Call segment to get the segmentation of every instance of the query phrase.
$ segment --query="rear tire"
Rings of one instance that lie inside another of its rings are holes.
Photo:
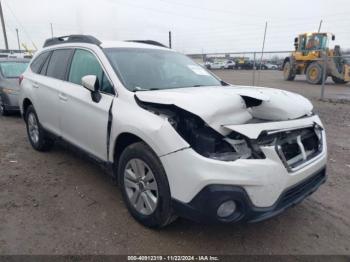
[[[349,82],[347,81],[342,80],[344,79],[340,79],[334,76],[332,76],[332,79],[335,84],[346,84]]]
[[[118,167],[118,177],[121,188],[124,201],[131,215],[140,223],[145,226],[152,228],[160,228],[172,223],[175,219],[171,205],[171,198],[170,189],[165,171],[159,159],[152,149],[143,142],[138,142],[127,146],[120,156]]]
[[[9,114],[9,112],[8,112],[3,104],[0,104],[0,115],[4,116],[8,116]]]
[[[4,116],[8,116],[9,114],[8,110],[6,110],[6,108],[2,101],[1,95],[0,97],[0,115]]]
[[[307,68],[306,73],[306,78],[308,83],[313,84],[320,84],[322,83],[323,75],[323,66],[322,66],[316,62],[312,62]]]
[[[38,151],[44,152],[50,150],[53,146],[54,142],[53,139],[49,138],[49,137],[46,131],[41,126],[34,108],[31,104],[26,110],[25,119],[27,130],[27,134],[30,142],[33,148]]]
[[[285,63],[283,68],[283,72],[284,80],[288,81],[292,81],[294,80],[296,75],[295,74],[293,71],[293,69],[291,64],[289,61]]]

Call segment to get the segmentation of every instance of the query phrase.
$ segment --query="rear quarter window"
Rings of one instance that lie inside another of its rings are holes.
[[[41,69],[43,64],[44,64],[48,57],[50,53],[51,52],[45,52],[40,54],[33,60],[33,61],[30,65],[31,70],[35,73],[39,73]]]
[[[47,56],[46,60],[42,66],[40,72],[38,72],[42,75],[46,75],[47,70],[50,59],[52,52],[53,51],[50,51],[48,57]]]

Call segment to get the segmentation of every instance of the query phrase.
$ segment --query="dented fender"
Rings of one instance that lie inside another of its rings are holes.
[[[156,115],[138,106],[133,97],[131,97],[129,101],[119,100],[114,102],[114,105],[112,110],[114,118],[113,118],[110,143],[109,159],[113,159],[116,141],[119,136],[124,133],[129,133],[138,137],[151,147],[159,157],[178,150],[189,147],[189,146],[177,133],[167,120],[167,118]]]

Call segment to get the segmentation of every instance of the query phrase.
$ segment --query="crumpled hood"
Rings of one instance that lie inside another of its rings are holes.
[[[198,116],[210,126],[219,132],[223,126],[243,124],[254,118],[270,121],[281,121],[299,118],[310,113],[313,107],[310,101],[302,96],[297,94],[282,90],[270,88],[242,86],[213,86],[209,87],[198,87],[147,91],[137,92],[136,96],[140,101],[168,105],[174,105]],[[262,101],[260,105],[247,108],[246,102],[243,97],[253,98]]]

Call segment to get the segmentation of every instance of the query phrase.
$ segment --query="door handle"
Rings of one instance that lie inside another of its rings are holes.
[[[62,101],[66,102],[68,99],[68,97],[63,94],[59,94],[59,99]]]
[[[33,83],[32,86],[34,88],[39,88],[39,85],[37,83]]]

